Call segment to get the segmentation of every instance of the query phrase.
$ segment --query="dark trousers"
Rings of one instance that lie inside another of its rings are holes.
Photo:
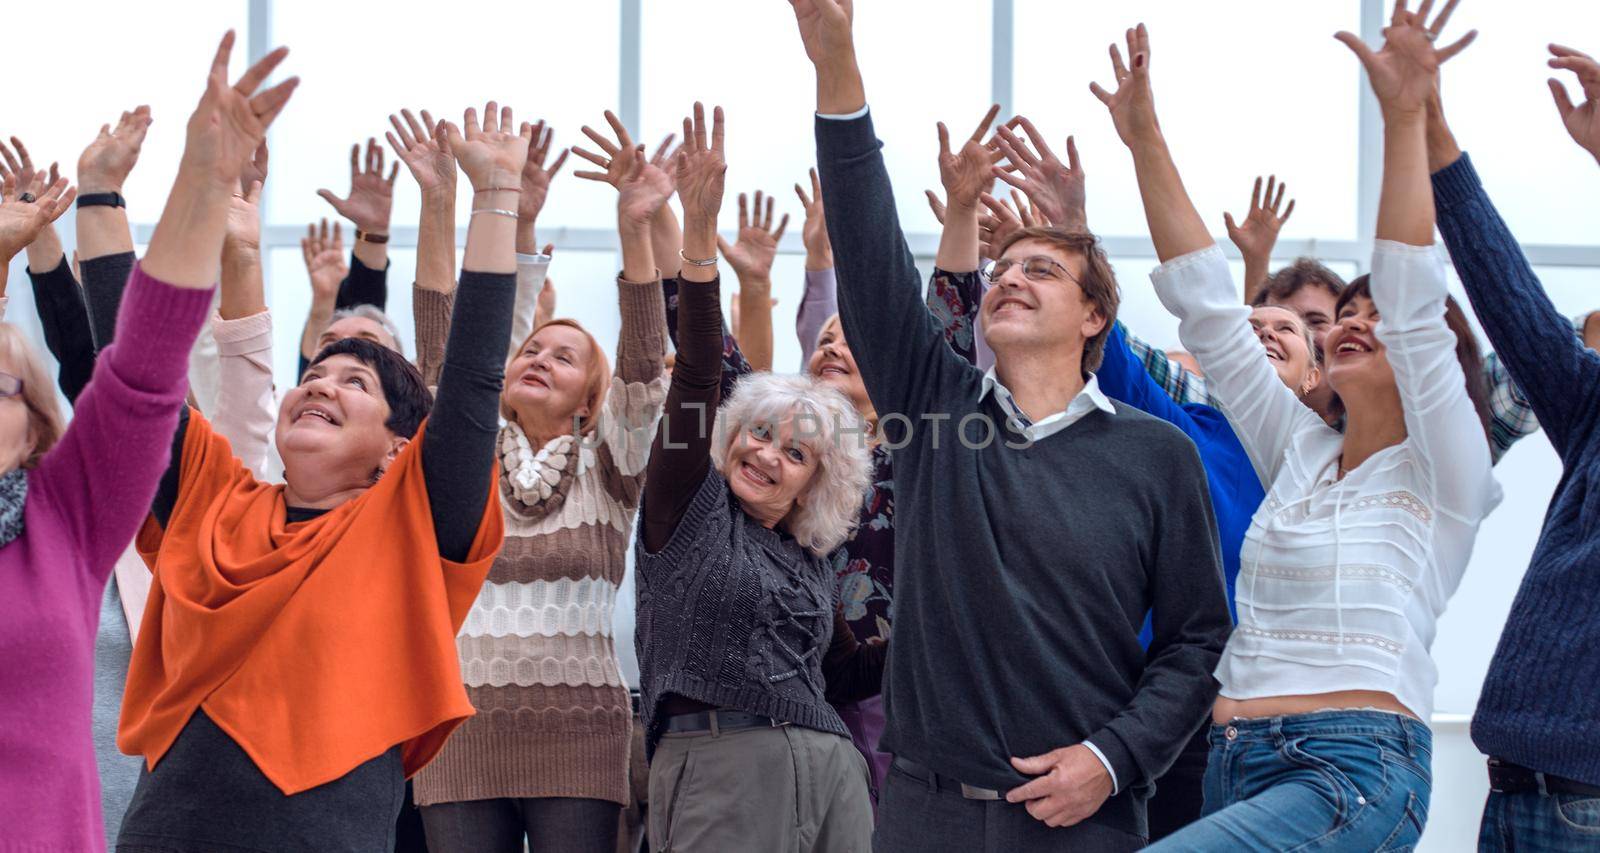
[[[523,853],[525,837],[530,853],[616,853],[621,804],[597,799],[547,797],[543,798],[494,799],[444,803],[421,807],[429,850],[433,853]]]
[[[1204,803],[1204,778],[1210,750],[1208,739],[1209,726],[1203,726],[1191,740],[1168,771],[1157,781],[1154,795],[1147,804],[1150,841],[1153,843],[1200,819]]]
[[[873,846],[875,853],[949,853],[1029,851],[1075,851],[1079,853],[1117,853],[1143,848],[1145,838],[1088,821],[1069,827],[1051,828],[1030,815],[1023,804],[965,799],[958,792],[934,790],[927,782],[913,778],[891,764],[882,789]]]
[[[1600,798],[1577,794],[1541,794],[1537,790],[1515,793],[1491,792],[1487,799],[1481,825],[1479,847],[1480,853],[1548,853],[1564,851],[1600,850]]]

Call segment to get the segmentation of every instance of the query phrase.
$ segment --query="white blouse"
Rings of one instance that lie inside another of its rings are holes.
[[[1404,410],[1407,439],[1373,455],[1341,480],[1337,476],[1343,437],[1297,399],[1278,377],[1252,329],[1221,250],[1214,246],[1168,261],[1151,275],[1160,299],[1180,320],[1181,343],[1196,357],[1268,493],[1253,518],[1242,548],[1236,599],[1239,620],[1216,671],[1223,696],[1237,700],[1355,690],[1388,692],[1425,721],[1430,718],[1438,673],[1429,653],[1439,617],[1464,574],[1480,522],[1503,496],[1492,474],[1488,440],[1470,398],[1445,318],[1447,283],[1443,262],[1432,248],[1377,241],[1370,288],[1380,319],[1374,333],[1386,348]]]

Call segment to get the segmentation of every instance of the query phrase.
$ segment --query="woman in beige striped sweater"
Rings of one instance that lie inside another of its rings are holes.
[[[619,812],[630,796],[627,786],[632,712],[612,638],[612,610],[642,489],[646,459],[666,393],[662,293],[649,239],[651,219],[671,194],[671,182],[630,145],[616,157],[634,164],[619,179],[618,216],[624,263],[618,285],[622,320],[614,375],[595,339],[575,320],[545,321],[517,345],[505,370],[498,481],[506,528],[505,542],[458,638],[462,675],[477,714],[457,730],[435,761],[415,777],[415,794],[433,853],[491,853],[530,850],[615,851]],[[544,269],[539,259],[519,255],[519,275],[536,291]],[[519,297],[518,305],[531,311],[535,299]]]

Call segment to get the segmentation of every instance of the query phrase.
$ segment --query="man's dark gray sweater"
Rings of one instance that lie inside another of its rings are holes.
[[[897,491],[895,625],[886,685],[887,725],[881,748],[966,783],[1004,791],[1028,781],[1008,761],[1088,741],[1111,762],[1120,788],[1091,820],[1145,836],[1144,804],[1151,787],[1205,719],[1217,691],[1211,675],[1231,628],[1205,475],[1193,443],[1172,425],[1119,404],[1114,415],[1096,410],[1069,427],[1019,450],[1020,436],[1002,427],[987,448],[966,448],[954,435],[963,418],[978,414],[1001,426],[1006,417],[992,395],[982,396],[982,374],[950,351],[920,299],[920,277],[899,228],[892,190],[869,115],[851,120],[817,119],[818,164],[835,256],[843,328],[893,452]],[[1146,612],[1153,615],[1154,637],[1146,654],[1138,635]],[[981,444],[986,431],[974,420],[965,431],[972,444]]]

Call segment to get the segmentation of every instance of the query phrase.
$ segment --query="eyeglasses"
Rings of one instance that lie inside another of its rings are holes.
[[[6,373],[0,372],[0,398],[9,398],[18,396],[22,394],[24,389],[24,380],[20,378]]]
[[[1006,259],[990,261],[982,270],[982,274],[990,285],[998,284],[1001,277],[1013,266],[1020,265],[1027,280],[1038,282],[1047,281],[1053,278],[1063,278],[1079,285],[1078,279],[1063,265],[1051,258],[1044,256],[1031,256],[1019,261]]]

